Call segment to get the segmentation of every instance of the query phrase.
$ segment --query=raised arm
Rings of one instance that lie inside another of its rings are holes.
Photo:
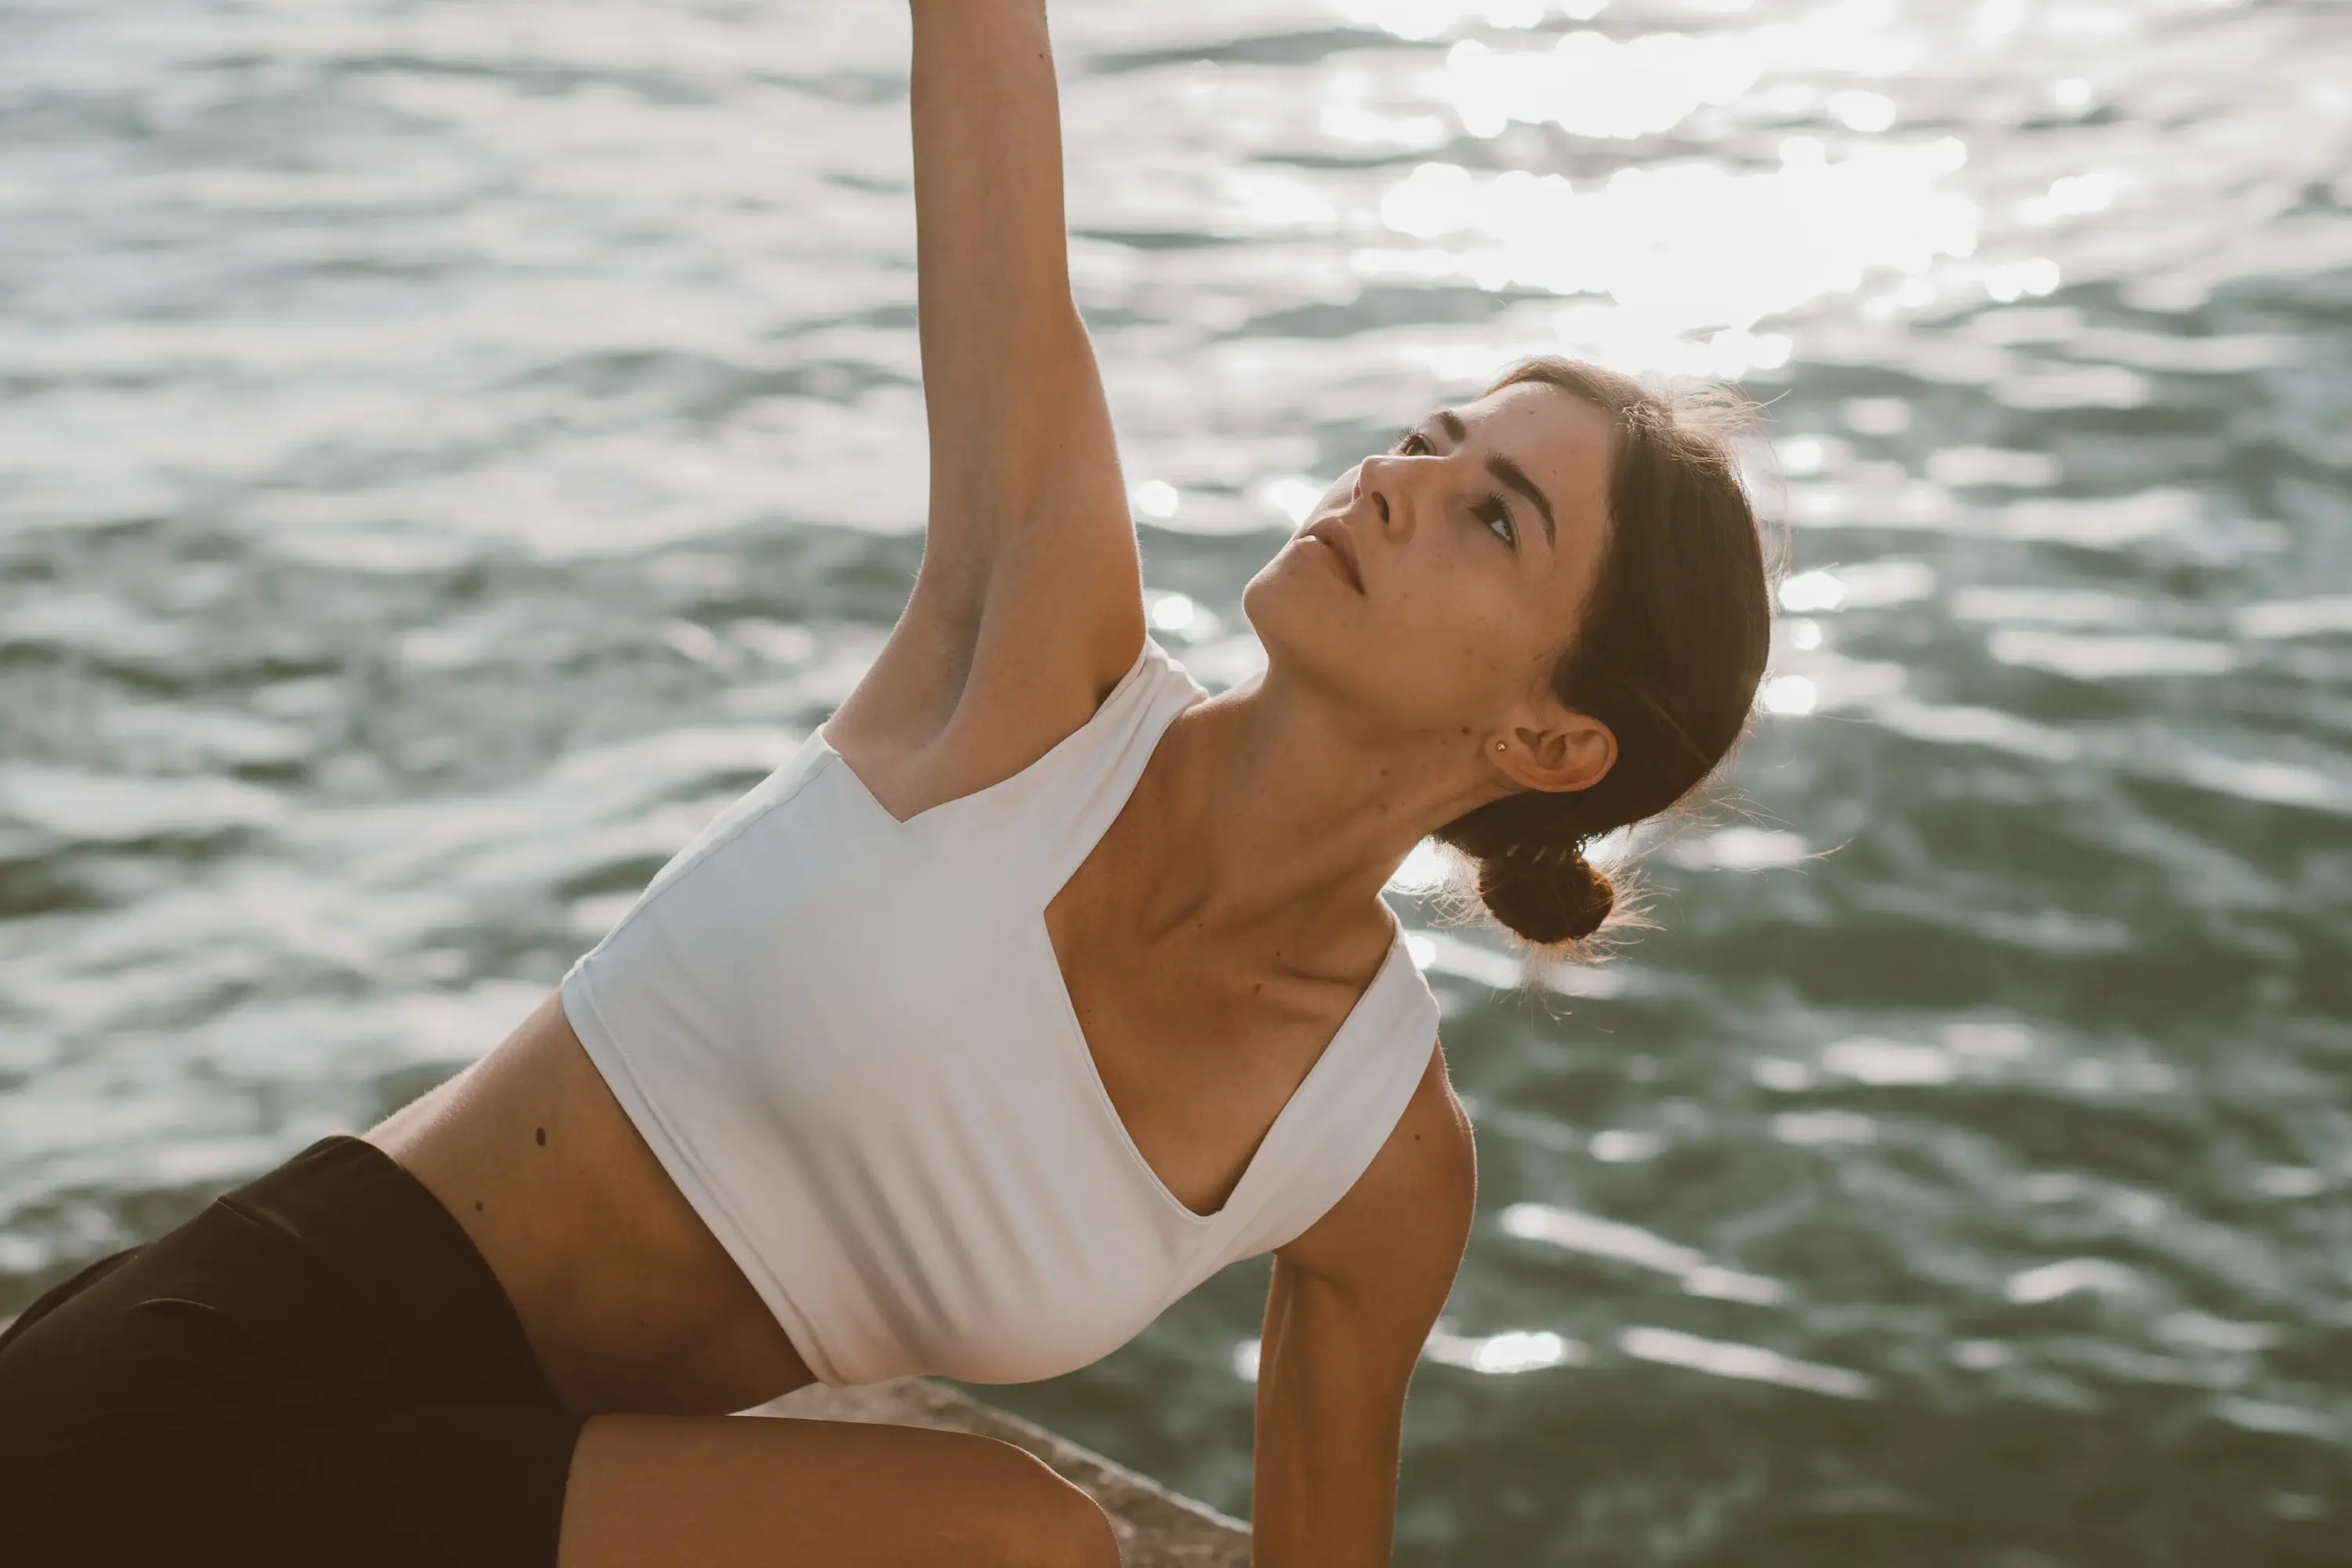
[[[1085,720],[1104,690],[1132,663],[1144,635],[1136,547],[1094,353],[1072,298],[1067,267],[1058,100],[1043,0],[913,0],[912,115],[918,232],[919,321],[930,457],[929,514],[924,558],[908,607],[868,677],[827,728],[846,756],[861,747],[881,772],[903,774],[893,807],[964,793],[1018,769]]]
[[[1433,1051],[1430,1068],[1395,1130],[1356,1185],[1320,1221],[1277,1252],[1260,1344],[1252,1510],[1252,1562],[1259,1568],[1379,1568],[1391,1561],[1404,1397],[1418,1358],[1457,1271],[1475,1209],[1475,1165],[1470,1126],[1446,1080],[1442,1053]]]

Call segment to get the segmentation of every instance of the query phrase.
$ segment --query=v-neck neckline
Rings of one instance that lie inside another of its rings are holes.
[[[1054,995],[1067,1040],[1108,1122],[1149,1188],[1178,1216],[1200,1230],[1214,1226],[1234,1214],[1241,1200],[1265,1165],[1287,1124],[1300,1118],[1302,1104],[1319,1092],[1320,1081],[1333,1074],[1340,1048],[1370,1014],[1372,997],[1387,984],[1392,971],[1410,957],[1400,928],[1396,930],[1381,964],[1267,1127],[1221,1206],[1208,1215],[1193,1210],[1176,1195],[1146,1159],[1109,1093],[1076,1011],[1044,914],[1048,900],[1031,922],[1045,971],[1045,984]]]
[[[1205,1215],[1192,1209],[1173,1193],[1143,1154],[1112,1099],[1080,1018],[1045,916],[1052,904],[1077,876],[1125,813],[1149,768],[1179,718],[1194,704],[1188,701],[1160,720],[1140,763],[1100,828],[1074,858],[1062,880],[1046,890],[1027,923],[1035,939],[1045,971],[1045,979],[1085,1079],[1091,1086],[1106,1119],[1150,1189],[1176,1215],[1198,1230],[1213,1226],[1235,1212],[1241,1197],[1265,1164],[1278,1136],[1300,1113],[1298,1109],[1318,1088],[1344,1043],[1370,1012],[1370,1002],[1400,963],[1411,965],[1401,923],[1383,903],[1391,929],[1391,942],[1380,965],[1267,1127],[1220,1208]]]

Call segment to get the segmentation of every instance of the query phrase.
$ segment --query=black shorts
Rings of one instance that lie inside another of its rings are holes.
[[[11,1568],[231,1563],[255,1567],[553,1568],[570,1459],[583,1423],[554,1398],[505,1291],[461,1227],[427,1190],[372,1144],[335,1136],[215,1201],[174,1232],[99,1262],[36,1301],[0,1341],[0,1556]]]

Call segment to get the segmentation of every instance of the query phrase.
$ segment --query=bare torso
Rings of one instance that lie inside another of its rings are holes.
[[[799,1354],[636,1131],[551,995],[485,1058],[374,1128],[365,1136],[415,1176],[457,1218],[503,1285],[559,1397],[573,1411],[720,1414],[746,1408],[814,1380]]]

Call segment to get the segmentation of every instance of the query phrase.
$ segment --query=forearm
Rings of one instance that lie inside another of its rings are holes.
[[[1391,1369],[1353,1357],[1345,1342],[1307,1332],[1300,1290],[1278,1262],[1263,1329],[1255,1419],[1252,1520],[1254,1568],[1386,1568],[1392,1545],[1404,1391]]]

